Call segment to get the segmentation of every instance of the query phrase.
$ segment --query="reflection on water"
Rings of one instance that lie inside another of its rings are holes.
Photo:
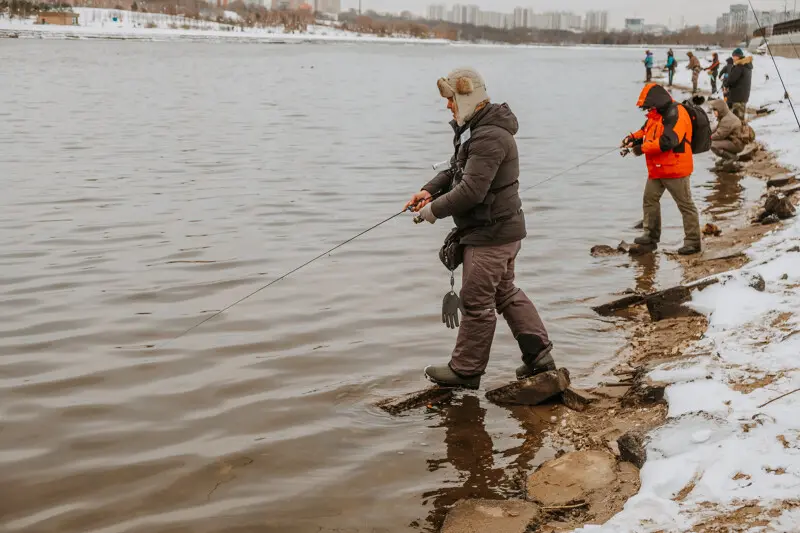
[[[706,197],[706,207],[703,212],[710,215],[713,221],[727,220],[731,214],[736,212],[744,206],[758,199],[764,186],[762,181],[752,178],[746,177],[740,174],[719,171],[715,171],[716,179],[705,186],[710,191]]]
[[[468,393],[440,410],[441,422],[440,427],[445,428],[446,457],[441,459],[431,459],[427,461],[429,471],[434,472],[446,465],[452,466],[457,472],[457,481],[423,495],[424,503],[429,500],[433,502],[433,507],[427,521],[434,531],[440,527],[448,508],[461,499],[470,498],[500,499],[509,495],[513,490],[513,481],[508,479],[505,468],[496,465],[494,457],[495,451],[491,436],[487,433],[485,423],[486,410],[480,404],[479,398]]]
[[[445,428],[446,457],[438,459],[431,459],[427,461],[429,471],[434,472],[449,465],[456,471],[456,479],[450,481],[447,485],[425,493],[423,499],[425,504],[432,502],[433,507],[427,518],[427,531],[438,531],[449,508],[461,499],[473,498],[492,499],[519,498],[523,493],[520,474],[527,471],[536,454],[541,448],[543,431],[548,425],[550,407],[546,405],[535,408],[515,407],[505,410],[520,424],[522,440],[504,450],[500,450],[487,430],[487,409],[481,405],[481,398],[471,394],[455,397],[451,404],[441,408],[436,415],[441,418],[437,427]]]
[[[641,293],[650,293],[656,291],[656,281],[659,270],[659,265],[662,260],[662,254],[649,253],[643,255],[633,256],[632,260],[635,266],[635,291]]]

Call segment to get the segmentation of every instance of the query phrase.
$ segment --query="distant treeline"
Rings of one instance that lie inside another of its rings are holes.
[[[688,28],[678,33],[658,36],[651,34],[624,32],[577,32],[561,30],[549,30],[524,28],[504,29],[480,26],[421,20],[411,22],[428,29],[430,36],[453,40],[474,42],[487,41],[514,44],[546,44],[645,45],[734,46],[747,37],[725,34],[703,34],[699,27]],[[387,25],[410,21],[369,11],[363,16],[359,16],[355,10],[339,14],[339,20],[346,24],[358,22],[359,31],[366,33],[381,33]],[[378,29],[373,32],[370,28]]]
[[[580,32],[520,28],[506,29],[456,24],[419,19],[415,20],[380,14],[370,10],[363,16],[354,10],[339,14],[339,22],[332,24],[344,30],[383,36],[408,36],[420,38],[437,38],[457,41],[480,42],[495,42],[515,44],[602,45],[645,45],[712,46],[732,47],[748,37],[728,34],[704,34],[696,27],[686,29],[680,32],[661,36],[627,32]],[[224,19],[223,10],[203,0],[138,0],[122,3],[118,0],[74,0],[74,6],[89,4],[94,7],[180,15],[191,18],[220,21]],[[287,32],[301,32],[315,22],[315,16],[307,11],[272,11],[260,5],[246,4],[241,0],[235,0],[224,9],[238,14],[242,19],[234,24],[244,27],[268,27],[283,26]],[[0,0],[0,11],[15,16],[28,17],[40,11],[64,9],[72,6],[66,3],[41,3],[28,0]]]

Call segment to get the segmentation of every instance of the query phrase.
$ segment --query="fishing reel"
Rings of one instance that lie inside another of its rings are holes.
[[[623,147],[620,151],[620,156],[624,158],[624,157],[628,156],[631,152],[631,149],[627,147]]]

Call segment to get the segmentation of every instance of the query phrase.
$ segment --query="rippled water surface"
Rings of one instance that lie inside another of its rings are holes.
[[[493,99],[508,102],[519,117],[523,188],[611,148],[644,119],[634,106],[641,86],[640,51],[376,46],[272,46],[18,40],[2,42],[0,118],[0,308],[0,530],[12,532],[390,532],[434,529],[444,508],[461,496],[506,494],[515,489],[506,468],[535,459],[521,455],[521,432],[538,432],[515,413],[489,405],[481,394],[460,396],[450,407],[393,419],[372,406],[382,398],[424,387],[422,367],[446,361],[456,335],[441,325],[438,310],[449,279],[435,254],[450,224],[415,226],[408,217],[398,218],[175,341],[179,333],[301,263],[392,214],[431,176],[430,165],[451,155],[448,116],[434,82],[456,65],[472,64],[484,73]],[[589,257],[589,247],[634,238],[644,182],[644,162],[611,155],[525,193],[529,235],[518,263],[518,282],[536,302],[552,333],[559,360],[580,381],[591,382],[622,343],[619,334],[589,311],[594,298],[632,287],[647,288],[679,278],[677,267],[662,254],[649,261]],[[484,389],[510,380],[519,351],[504,325],[500,325]],[[719,214],[742,200],[740,185],[709,186],[708,159],[699,159],[696,198],[720,197]],[[680,245],[677,210],[665,200],[666,247]]]

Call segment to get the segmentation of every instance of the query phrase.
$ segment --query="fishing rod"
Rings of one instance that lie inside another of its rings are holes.
[[[520,195],[530,190],[581,167],[602,158],[611,153],[620,149],[618,148],[612,148],[611,150],[586,160],[574,166],[560,172],[548,178],[534,184],[519,191]],[[419,215],[414,220],[415,223],[420,223],[424,221]],[[439,168],[441,164],[433,165],[434,170],[435,169]]]
[[[781,83],[784,89],[786,96],[795,119],[800,131],[800,120],[795,109],[790,95],[779,69],[776,61],[769,44],[769,39],[766,38],[766,32],[764,28],[761,24],[756,11],[754,8],[752,0],[748,0],[750,6],[755,18],[757,24],[761,33],[764,37],[768,52],[771,58],[779,77]],[[797,50],[795,50],[796,54]]]
[[[322,253],[257,289],[192,326],[176,336],[168,340],[159,347],[162,348],[181,338],[222,314],[290,276],[295,273],[374,230],[407,212],[414,211],[420,202],[418,202],[364,230],[352,237]],[[614,148],[600,155],[595,156],[532,185],[522,190],[520,194],[543,184],[601,158],[619,149]]]

